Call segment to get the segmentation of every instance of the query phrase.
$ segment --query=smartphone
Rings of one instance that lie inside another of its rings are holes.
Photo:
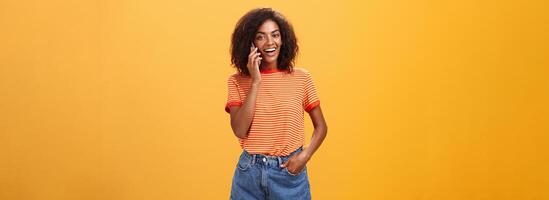
[[[251,44],[252,48],[255,48],[255,46],[253,42]],[[261,62],[261,60],[258,60],[258,66],[260,66]],[[262,55],[258,56],[261,57],[261,56]],[[258,52],[259,52],[259,51],[258,50]]]

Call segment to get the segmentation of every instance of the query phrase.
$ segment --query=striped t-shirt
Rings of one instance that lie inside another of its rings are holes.
[[[261,81],[256,99],[255,110],[247,138],[243,139],[239,139],[240,144],[243,149],[252,154],[262,154],[276,156],[286,156],[304,144],[304,111],[309,112],[315,107],[320,104],[312,78],[309,72],[302,68],[295,68],[291,74],[277,69],[260,71],[261,75]],[[237,72],[229,76],[228,81],[228,98],[225,107],[225,112],[230,113],[229,106],[241,106],[245,100],[251,85],[251,78]]]

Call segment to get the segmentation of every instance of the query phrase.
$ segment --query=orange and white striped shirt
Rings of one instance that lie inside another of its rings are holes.
[[[309,113],[312,109],[320,104],[312,78],[309,72],[302,68],[295,68],[291,74],[277,69],[260,71],[262,80],[257,95],[254,114],[247,138],[243,139],[239,139],[240,144],[243,149],[252,154],[262,154],[276,156],[286,156],[298,148],[304,145],[304,111]],[[228,98],[225,107],[225,112],[230,113],[229,106],[241,106],[245,100],[251,85],[251,78],[248,76],[243,76],[237,72],[229,76],[228,81]]]

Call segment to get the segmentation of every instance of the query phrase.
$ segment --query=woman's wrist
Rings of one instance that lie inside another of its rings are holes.
[[[303,156],[305,157],[307,161],[311,159],[310,158],[312,157],[312,152],[309,152],[308,149],[304,149],[302,152]]]

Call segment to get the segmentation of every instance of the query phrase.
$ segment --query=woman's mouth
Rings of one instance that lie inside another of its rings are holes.
[[[264,52],[265,55],[271,57],[276,55],[276,48],[267,48],[269,49],[265,49]]]

